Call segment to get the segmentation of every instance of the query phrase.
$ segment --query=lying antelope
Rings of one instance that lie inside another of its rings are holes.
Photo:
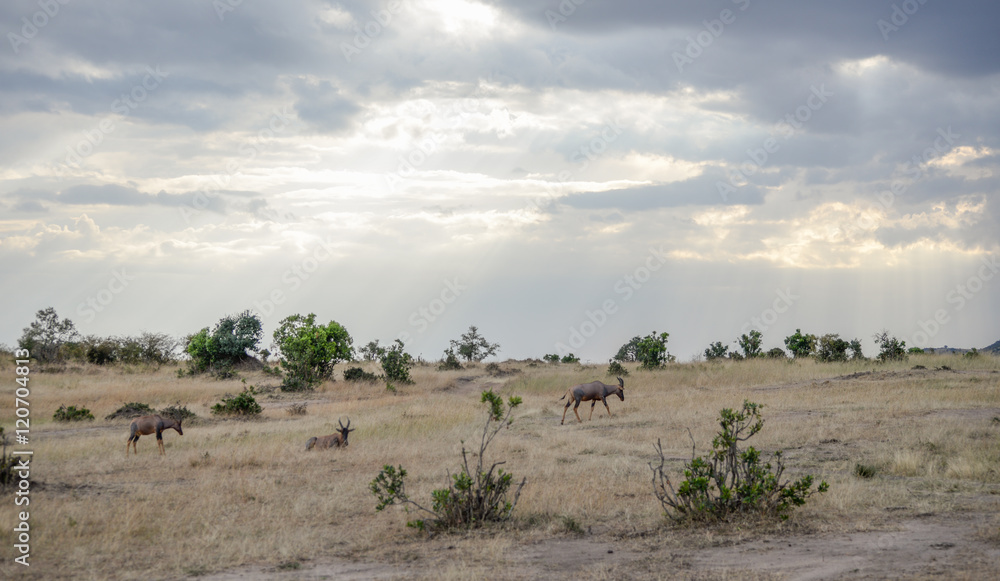
[[[130,445],[132,446],[137,456],[137,441],[141,435],[149,435],[155,433],[159,450],[161,455],[165,455],[165,450],[162,436],[162,432],[167,429],[174,429],[181,435],[183,435],[181,421],[170,418],[164,418],[158,415],[149,415],[139,417],[133,420],[130,425],[130,435],[126,447],[126,455],[128,455]]]
[[[561,424],[564,424],[566,412],[575,399],[573,410],[579,422],[583,422],[577,410],[582,401],[592,401],[591,410],[589,420],[592,419],[594,408],[598,400],[604,404],[610,417],[611,414],[606,399],[609,395],[616,395],[624,402],[624,383],[622,378],[618,377],[619,386],[605,384],[599,381],[578,385],[571,388],[559,399],[565,399],[567,395],[572,396],[564,408],[564,412]]]
[[[346,427],[342,424],[342,421],[338,419],[339,429],[339,433],[329,435],[320,437],[313,437],[308,440],[306,446],[306,452],[315,447],[319,449],[325,449],[333,447],[344,447],[348,446],[348,436],[351,431],[355,431],[355,429],[349,429],[351,423],[348,417],[348,423]]]

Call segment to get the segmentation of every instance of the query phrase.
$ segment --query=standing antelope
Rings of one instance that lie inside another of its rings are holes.
[[[606,399],[609,395],[616,395],[624,402],[624,383],[622,378],[618,377],[618,386],[605,384],[599,381],[578,385],[571,388],[560,399],[565,399],[567,395],[572,396],[565,406],[561,424],[564,424],[566,412],[575,399],[573,410],[579,422],[583,422],[577,410],[582,401],[592,401],[590,416],[588,419],[592,419],[593,411],[598,399],[604,404],[610,417],[611,414]]]
[[[132,446],[137,456],[137,441],[141,435],[149,435],[155,433],[159,450],[161,455],[165,455],[165,450],[162,436],[162,432],[167,429],[174,429],[181,435],[183,435],[181,421],[170,418],[164,418],[158,415],[149,415],[139,417],[133,420],[130,425],[130,435],[126,447],[126,455],[128,455],[130,445]]]
[[[334,447],[348,446],[348,436],[351,431],[355,431],[355,429],[349,429],[351,423],[348,417],[348,423],[346,427],[342,424],[342,421],[338,419],[339,429],[339,433],[329,435],[320,437],[313,437],[308,440],[306,446],[306,452],[315,447],[319,449],[324,449]]]

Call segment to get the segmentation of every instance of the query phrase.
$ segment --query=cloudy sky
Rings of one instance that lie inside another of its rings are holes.
[[[410,352],[433,360],[471,324],[502,347],[501,358],[573,352],[588,361],[604,362],[631,336],[669,331],[671,352],[686,361],[715,341],[731,342],[752,328],[761,330],[768,349],[796,330],[861,338],[872,355],[872,334],[885,328],[912,346],[985,346],[1000,338],[1000,138],[1000,5],[986,0],[699,1],[477,0],[328,1],[180,0],[170,2],[14,0],[0,4],[0,290],[0,343],[14,344],[37,310],[52,305],[84,334],[128,335],[150,330],[183,336],[247,308],[260,313],[268,339],[284,316],[311,312],[346,325],[357,345],[403,337]]]

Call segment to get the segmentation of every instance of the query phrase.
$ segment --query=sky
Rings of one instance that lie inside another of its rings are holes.
[[[471,325],[500,346],[499,359],[573,353],[588,362],[604,363],[632,336],[668,332],[668,349],[682,362],[699,356],[712,341],[734,344],[739,335],[759,329],[768,350],[796,331],[862,339],[867,355],[875,355],[874,334],[885,329],[911,346],[983,347],[1000,339],[1000,34],[1000,5],[990,1],[898,0],[791,1],[410,0],[336,1],[177,0],[172,2],[15,0],[0,5],[0,312],[0,343],[14,345],[37,311],[52,306],[84,335],[136,335],[145,330],[182,337],[249,308],[261,316],[267,345],[283,317],[311,313],[346,326],[357,346],[401,338],[411,354],[433,361]]]

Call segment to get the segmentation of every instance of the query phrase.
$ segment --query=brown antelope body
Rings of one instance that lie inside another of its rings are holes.
[[[348,423],[346,427],[343,425],[342,421],[338,419],[339,428],[339,432],[334,434],[318,437],[313,437],[308,440],[306,446],[306,452],[314,448],[325,449],[335,447],[348,446],[348,436],[351,431],[355,431],[355,429],[350,429],[350,420],[348,417]]]
[[[162,435],[163,431],[167,429],[173,429],[183,436],[181,421],[168,418],[164,418],[158,415],[148,415],[135,418],[130,425],[130,435],[126,447],[126,455],[128,455],[130,445],[132,446],[137,456],[137,441],[141,435],[149,435],[155,433],[159,450],[161,455],[165,455],[165,450]]]
[[[611,413],[607,403],[607,396],[616,395],[624,402],[624,383],[622,378],[618,377],[619,386],[605,384],[599,381],[579,385],[569,388],[566,394],[561,399],[571,396],[565,407],[561,424],[565,422],[565,416],[569,406],[575,402],[573,410],[579,422],[583,422],[577,410],[582,401],[592,401],[590,416],[588,419],[592,419],[593,411],[597,401],[601,401],[607,410],[610,417]]]

